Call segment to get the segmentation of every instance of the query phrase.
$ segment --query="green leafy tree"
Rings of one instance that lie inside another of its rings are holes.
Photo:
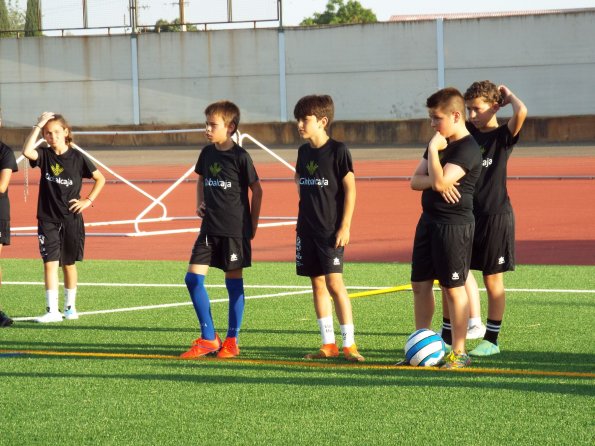
[[[6,5],[5,0],[0,0],[0,31],[6,31],[10,30],[10,23],[8,14],[8,9]]]
[[[8,4],[6,4],[5,0],[0,0],[0,37],[14,37],[18,34],[15,32],[6,32],[9,31],[15,31],[22,30],[24,27],[25,15],[17,6],[12,4],[12,0],[8,0]]]
[[[372,10],[364,8],[357,0],[347,0],[347,4],[342,0],[329,0],[326,6],[326,10],[322,13],[315,13],[312,17],[304,19],[299,25],[308,26],[328,24],[344,24],[367,23],[373,23],[377,22],[376,16]]]
[[[25,36],[41,36],[42,32],[40,31],[41,27],[41,17],[40,0],[27,0],[27,6],[25,20]]]
[[[182,32],[182,26],[178,17],[171,22],[167,22],[169,21],[163,19],[159,19],[155,24],[154,31],[157,32]],[[186,31],[197,31],[197,27],[194,25],[186,24]]]

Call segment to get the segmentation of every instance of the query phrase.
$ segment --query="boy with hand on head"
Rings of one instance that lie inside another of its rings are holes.
[[[467,127],[481,148],[482,160],[482,171],[475,189],[474,202],[475,228],[471,269],[482,271],[488,297],[488,307],[487,328],[482,342],[468,354],[475,356],[487,356],[500,353],[498,338],[505,308],[504,272],[513,271],[515,267],[514,252],[515,232],[514,215],[506,185],[508,161],[514,146],[518,142],[519,134],[527,115],[527,109],[523,102],[504,85],[497,86],[488,80],[473,83],[466,91],[464,97],[469,116]],[[496,115],[500,108],[509,104],[512,106],[513,115],[507,123],[499,126]],[[477,291],[477,282],[470,274],[468,286]]]
[[[250,155],[232,140],[232,136],[237,130],[240,118],[240,109],[230,101],[220,101],[209,105],[205,110],[206,122],[206,136],[210,143],[201,150],[195,169],[198,175],[196,213],[203,219],[199,235],[193,247],[185,282],[200,324],[201,337],[195,340],[189,350],[180,356],[185,359],[194,359],[214,353],[220,358],[232,358],[239,355],[238,337],[244,310],[243,268],[251,267],[251,242],[257,230],[263,192]],[[204,283],[210,265],[225,271],[225,283],[229,297],[228,332],[223,344],[215,330],[211,313],[209,298]],[[250,202],[249,189],[252,197]]]
[[[10,245],[10,204],[8,194],[8,188],[12,172],[16,172],[18,169],[15,157],[12,149],[0,140],[0,254],[3,245]],[[13,321],[7,314],[0,310],[0,327],[7,327],[13,324]],[[1,110],[0,111],[0,128],[2,123]],[[0,286],[2,278],[1,269],[0,270]]]
[[[39,167],[41,171],[37,211],[39,249],[43,260],[47,310],[46,314],[35,320],[40,323],[60,322],[64,319],[78,319],[75,303],[77,291],[78,275],[75,261],[83,261],[85,234],[82,212],[94,203],[105,184],[104,176],[85,155],[72,147],[72,129],[63,116],[50,112],[43,112],[25,142],[22,153],[29,160],[31,167]],[[58,269],[60,265],[63,269],[64,277],[64,316],[58,309]],[[81,198],[82,178],[94,179],[93,187],[85,198]],[[49,146],[34,148],[41,134]]]
[[[298,188],[299,198],[296,244],[296,271],[298,275],[310,277],[313,291],[314,305],[322,339],[322,346],[318,352],[305,355],[305,359],[325,359],[340,356],[335,340],[332,311],[334,303],[342,335],[343,354],[346,360],[353,362],[361,362],[365,359],[359,354],[354,339],[354,328],[351,303],[343,279],[343,265],[344,247],[349,243],[351,222],[356,198],[355,180],[350,152],[345,145],[330,138],[326,132],[334,117],[334,103],[329,95],[311,95],[300,98],[293,110],[300,136],[309,141],[298,148],[295,179]]]
[[[416,228],[413,250],[411,279],[414,296],[415,329],[430,328],[435,307],[433,288],[433,279],[438,279],[443,290],[452,320],[452,350],[445,358],[444,368],[460,368],[471,364],[465,346],[468,317],[468,301],[465,284],[469,270],[474,227],[473,206],[473,193],[481,168],[481,157],[478,145],[465,127],[465,106],[463,97],[459,91],[453,88],[445,88],[431,95],[426,101],[432,128],[436,131],[411,179],[411,188],[422,192],[422,213]]]

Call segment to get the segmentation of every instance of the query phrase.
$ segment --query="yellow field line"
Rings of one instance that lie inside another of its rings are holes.
[[[385,370],[399,370],[429,372],[458,373],[509,375],[551,377],[582,378],[595,379],[595,373],[582,372],[504,369],[471,367],[460,369],[449,370],[432,367],[417,367],[362,363],[346,363],[342,364],[328,361],[302,361],[241,359],[237,358],[230,361],[234,363],[253,365],[271,365],[297,367],[328,368],[339,368]],[[223,362],[227,361],[210,357],[197,360],[183,360],[179,356],[169,355],[122,353],[82,352],[70,352],[35,350],[0,350],[0,356],[4,354],[11,355],[24,355],[70,357],[125,359],[142,359],[179,360],[189,362]]]

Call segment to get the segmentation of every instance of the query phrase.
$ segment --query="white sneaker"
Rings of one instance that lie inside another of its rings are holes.
[[[73,307],[68,307],[70,308],[64,310],[64,319],[69,320],[75,320],[79,318],[79,316],[75,308]]]
[[[466,339],[479,339],[484,337],[486,330],[486,326],[482,324],[478,325],[475,325],[471,327],[468,328],[467,332]]]
[[[56,311],[54,312],[48,312],[44,315],[35,319],[36,322],[41,323],[47,323],[62,322],[63,318],[62,314],[60,312]]]

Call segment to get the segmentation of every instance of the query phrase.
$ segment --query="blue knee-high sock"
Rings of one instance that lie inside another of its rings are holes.
[[[211,313],[209,297],[204,284],[205,276],[200,274],[196,274],[188,272],[185,277],[185,282],[189,292],[196,313],[199,320],[201,331],[201,337],[206,340],[215,340],[215,330]]]
[[[228,326],[227,337],[238,337],[241,325],[243,314],[245,301],[244,297],[243,278],[238,279],[226,279],[225,282],[229,297]]]

